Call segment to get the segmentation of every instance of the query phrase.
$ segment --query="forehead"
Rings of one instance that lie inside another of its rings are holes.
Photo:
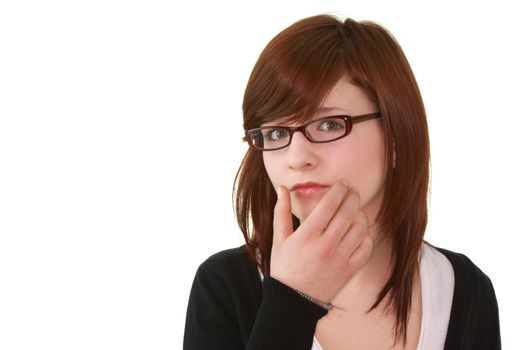
[[[321,114],[323,110],[327,113],[329,113],[335,110],[342,111],[346,114],[353,115],[376,111],[376,107],[363,90],[346,78],[342,78],[337,82],[324,99],[319,110]]]
[[[377,109],[375,105],[361,88],[354,84],[347,78],[342,78],[336,83],[323,100],[316,113],[308,118],[303,115],[295,115],[282,117],[267,123],[264,123],[263,126],[270,125],[292,125],[305,123],[311,120],[333,115],[358,115],[376,111]]]

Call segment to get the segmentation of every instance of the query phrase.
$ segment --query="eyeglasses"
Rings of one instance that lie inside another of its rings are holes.
[[[310,142],[317,143],[322,143],[331,142],[342,138],[350,134],[353,124],[381,117],[381,113],[371,113],[356,116],[342,115],[331,116],[311,121],[308,123],[297,127],[275,126],[266,126],[245,131],[245,138],[248,142],[250,146],[259,151],[273,151],[287,147],[291,142],[293,134],[297,131],[301,132]]]

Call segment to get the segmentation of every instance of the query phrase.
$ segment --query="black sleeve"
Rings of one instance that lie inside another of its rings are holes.
[[[311,350],[317,321],[327,313],[324,309],[302,298],[291,288],[270,277],[265,277],[262,286],[257,272],[246,273],[245,262],[231,258],[208,260],[200,266],[196,274],[190,294],[186,318],[184,345],[184,350],[270,350],[295,350]]]
[[[501,350],[501,345],[498,304],[493,286],[489,278],[469,259],[463,255],[445,251],[454,268],[455,274],[455,285],[451,316],[445,345],[445,349],[492,350]]]
[[[298,295],[294,290],[274,279],[270,277],[266,277],[263,281],[263,298],[248,344],[247,349],[265,349],[286,350],[290,349],[305,350],[311,350],[317,322],[322,317],[327,314],[326,310],[317,305],[307,301]]]
[[[190,294],[186,317],[183,349],[188,350],[207,350],[209,349],[240,350],[244,349],[235,313],[234,304],[232,296],[224,279],[220,275],[209,270],[204,263],[199,268],[194,279]]]
[[[474,349],[482,349],[501,350],[501,342],[498,305],[494,289],[492,284],[489,278],[485,275],[486,279],[484,282],[483,291],[480,302],[479,301],[480,314],[476,316],[476,320],[474,322],[479,325],[477,332],[480,335],[476,343],[471,347]]]

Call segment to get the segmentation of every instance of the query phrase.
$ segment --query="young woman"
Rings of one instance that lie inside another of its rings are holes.
[[[413,74],[399,45],[384,28],[369,22],[341,21],[334,17],[322,15],[301,20],[277,35],[263,51],[253,70],[245,92],[243,108],[246,139],[250,146],[240,168],[236,181],[235,201],[238,221],[247,243],[242,247],[221,252],[206,260],[197,272],[189,300],[184,341],[184,349],[327,349],[500,349],[498,310],[494,289],[488,277],[463,255],[435,247],[423,241],[427,218],[427,198],[429,178],[429,140],[424,106]]]

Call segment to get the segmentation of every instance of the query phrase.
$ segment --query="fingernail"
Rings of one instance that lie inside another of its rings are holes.
[[[344,186],[349,187],[349,182],[345,179],[342,180],[343,185],[346,185]]]
[[[277,190],[277,196],[279,200],[282,196],[282,189],[280,185]]]

